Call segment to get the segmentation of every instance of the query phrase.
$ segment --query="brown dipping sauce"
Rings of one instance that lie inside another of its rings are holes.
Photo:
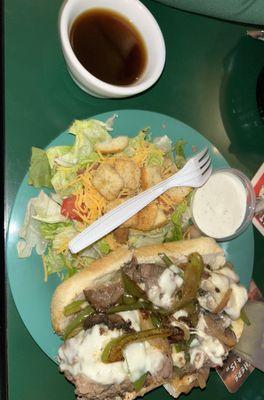
[[[85,12],[78,16],[71,27],[70,36],[71,45],[75,54],[79,61],[92,75],[105,82],[116,85],[129,85],[137,81],[144,71],[147,59],[147,53],[145,44],[141,35],[133,25],[124,17],[116,12],[103,9],[93,9]]]

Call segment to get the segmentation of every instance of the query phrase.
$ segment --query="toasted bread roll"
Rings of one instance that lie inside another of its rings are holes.
[[[134,253],[139,263],[151,263],[160,262],[159,253],[165,252],[170,257],[174,257],[183,261],[190,253],[195,252],[200,253],[206,263],[208,263],[213,269],[219,268],[224,265],[225,261],[224,253],[222,249],[213,239],[206,237],[199,237],[201,238],[160,244],[142,247],[134,250],[120,248],[106,256],[93,262],[89,267],[79,272],[59,285],[56,289],[52,298],[51,307],[51,320],[54,331],[62,335],[69,321],[69,317],[64,316],[64,307],[70,303],[83,293],[83,290],[92,287],[97,284],[109,281],[113,275],[125,264],[131,261]]]

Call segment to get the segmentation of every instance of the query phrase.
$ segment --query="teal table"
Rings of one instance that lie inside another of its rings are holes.
[[[73,83],[66,69],[58,41],[57,18],[61,1],[7,0],[4,7],[5,15],[5,170],[6,177],[5,214],[6,223],[20,183],[27,170],[31,145],[44,147],[70,124],[75,117],[80,119],[107,111],[118,109],[145,109],[170,115],[188,124],[199,131],[215,145],[231,165],[252,177],[263,161],[264,124],[257,111],[256,98],[256,85],[257,77],[264,65],[264,43],[245,36],[247,27],[241,24],[226,22],[180,11],[149,0],[144,1],[156,18],[163,32],[167,49],[166,65],[162,76],[155,86],[145,93],[135,97],[121,100],[96,99],[85,94]],[[7,284],[8,394],[10,400],[45,400],[74,400],[73,388],[57,371],[56,366],[38,347],[29,335],[18,314]],[[255,370],[237,394],[230,395],[214,372],[205,391],[195,390],[190,394],[189,399],[227,399],[260,400],[264,398],[263,374]],[[255,230],[255,256],[253,277],[260,288],[264,292],[263,270],[264,260],[263,237]],[[165,390],[161,389],[154,392],[152,399],[166,398]]]

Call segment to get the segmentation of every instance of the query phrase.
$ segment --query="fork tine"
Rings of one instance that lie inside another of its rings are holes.
[[[208,180],[210,177],[212,172],[212,168],[210,167],[209,171],[208,169],[205,175],[203,175],[203,180],[201,186],[205,184]]]
[[[209,154],[207,154],[207,156],[202,160],[203,161],[199,163],[203,165],[200,165],[200,169],[203,170],[203,168],[209,163],[207,162],[211,162],[211,158]]]
[[[199,162],[200,162],[205,158],[208,153],[208,152],[209,151],[207,147],[205,150],[204,148],[204,154],[200,156],[202,157],[199,158]]]
[[[204,148],[204,149],[191,158],[190,157],[190,161],[192,159],[193,161],[197,161],[199,162],[208,152],[208,148]]]
[[[202,175],[205,175],[209,169],[212,169],[212,160],[210,159],[208,163],[207,163],[203,166],[203,170],[201,167]]]
[[[185,184],[189,186],[198,187],[202,186],[207,180],[210,176],[212,171],[211,159],[209,159],[202,169],[198,169],[193,172],[194,173],[190,175],[188,180],[185,181]]]
[[[193,180],[193,187],[200,187],[204,185],[206,183],[210,176],[212,172],[212,166],[210,165],[206,170],[206,172],[199,177]]]
[[[205,163],[201,166],[197,165],[197,168],[193,169],[188,175],[188,180],[191,179],[196,179],[202,176],[207,170],[211,165],[211,158],[208,154],[208,156]]]
[[[188,174],[190,169],[195,169],[199,168],[199,161],[203,159],[206,155],[208,152],[208,148],[205,148],[197,154],[189,159],[187,161],[183,168],[179,171],[177,172],[178,176],[179,174],[184,175],[187,173]]]

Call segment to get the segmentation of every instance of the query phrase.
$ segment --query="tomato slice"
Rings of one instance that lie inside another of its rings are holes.
[[[63,200],[61,208],[61,214],[66,217],[73,220],[82,221],[82,220],[75,210],[75,202],[76,196],[72,196]]]

